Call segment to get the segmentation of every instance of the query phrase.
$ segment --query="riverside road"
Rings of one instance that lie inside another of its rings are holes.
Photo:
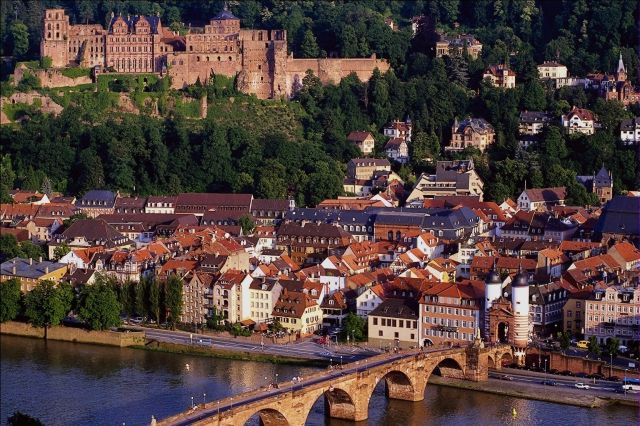
[[[240,339],[213,337],[209,335],[140,327],[145,331],[146,338],[164,342],[188,345],[201,346],[226,350],[232,350],[287,357],[302,358],[332,362],[337,364],[355,361],[379,354],[381,352],[356,346],[340,345],[322,345],[310,341],[296,342],[288,344],[276,344],[249,342]]]

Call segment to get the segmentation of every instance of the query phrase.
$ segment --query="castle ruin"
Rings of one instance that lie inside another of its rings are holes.
[[[310,69],[324,84],[337,83],[343,78],[354,72],[362,81],[367,81],[376,67],[383,73],[389,69],[388,61],[377,59],[374,54],[371,58],[335,58],[297,59],[287,53],[287,34],[285,30],[240,29],[240,20],[227,10],[223,10],[202,28],[190,27],[186,36],[181,36],[162,26],[159,16],[112,16],[107,29],[98,24],[83,24],[71,25],[64,9],[46,9],[44,16],[44,28],[41,43],[41,55],[50,57],[54,68],[62,68],[71,66],[96,67],[99,71],[112,70],[118,73],[152,73],[171,76],[172,88],[179,89],[195,83],[198,79],[204,84],[214,74],[237,78],[238,90],[248,94],[254,94],[260,99],[292,97],[301,86],[306,72]]]

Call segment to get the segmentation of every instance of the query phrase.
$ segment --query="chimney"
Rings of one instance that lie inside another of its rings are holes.
[[[29,265],[32,265],[33,263],[33,259],[31,258],[29,258]]]
[[[43,260],[41,255],[39,258],[39,259],[40,264]]]
[[[12,267],[12,274],[15,275],[16,275],[16,268],[15,263]]]
[[[48,274],[49,272],[49,268],[47,265],[45,268],[45,274]]]

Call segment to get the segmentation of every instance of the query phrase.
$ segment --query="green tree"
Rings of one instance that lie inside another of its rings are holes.
[[[105,330],[120,324],[120,312],[122,307],[118,300],[116,295],[111,286],[105,283],[94,283],[83,288],[80,295],[79,303],[78,316],[89,325],[92,330]]]
[[[26,315],[32,325],[36,327],[44,327],[45,331],[44,336],[47,340],[48,330],[49,327],[58,325],[70,310],[73,297],[72,291],[65,286],[61,285],[57,287],[53,281],[46,280],[41,282],[32,290],[26,294],[25,301]]]
[[[354,29],[351,25],[345,25],[342,31],[340,42],[341,52],[341,56],[345,58],[352,58],[358,56],[358,39],[356,33]]]
[[[62,244],[62,245],[55,247],[53,254],[53,260],[57,261],[59,260],[71,251],[70,247],[65,243]]]
[[[620,343],[618,339],[616,338],[607,338],[606,341],[605,346],[605,350],[607,354],[607,355],[611,356],[615,358],[618,354]]]
[[[15,411],[7,420],[7,426],[44,426],[44,423],[38,419],[27,414],[25,414],[19,411]]]
[[[14,235],[8,234],[0,234],[0,262],[5,262],[6,260],[21,256],[22,252],[21,252],[16,239]]]
[[[317,41],[311,29],[307,29],[304,34],[300,48],[301,56],[304,58],[318,58],[320,55],[320,51],[318,46]]]
[[[241,227],[244,236],[245,235],[251,235],[253,232],[255,228],[255,224],[251,216],[249,215],[244,215],[240,217],[238,222]]]
[[[344,318],[343,325],[345,336],[349,336],[357,341],[365,340],[366,336],[365,329],[365,323],[364,319],[351,312]]]
[[[152,278],[147,281],[148,290],[147,288],[149,311],[150,314],[159,325],[161,321],[160,317],[161,299],[161,291],[160,286],[158,282],[155,278]]]
[[[181,278],[175,275],[170,275],[165,284],[165,306],[168,316],[168,321],[174,330],[176,324],[179,320],[182,313],[183,305],[183,282]]]
[[[570,347],[571,341],[571,337],[569,333],[570,332],[563,332],[559,333],[560,346],[563,351],[565,351]]]
[[[16,174],[13,169],[12,164],[11,157],[7,154],[1,156],[0,163],[0,203],[11,203],[12,199],[9,194],[9,191],[13,189],[14,185],[14,182],[16,178]]]
[[[595,336],[591,336],[588,341],[588,348],[587,348],[589,353],[595,356],[599,356],[601,352],[601,348]]]
[[[45,69],[50,69],[52,66],[52,58],[48,56],[44,56],[40,58],[40,68]]]
[[[19,21],[14,21],[11,25],[9,30],[11,50],[14,57],[19,58],[23,57],[27,53],[29,46],[29,37],[28,28],[23,22]]]
[[[11,279],[0,283],[0,322],[6,322],[15,319],[20,311],[21,293],[20,289],[21,287],[20,280],[16,278]]]
[[[147,284],[145,280],[142,280],[136,283],[135,282],[134,296],[135,304],[134,302],[135,309],[135,313],[140,316],[148,316],[148,311],[146,307],[147,303],[147,299],[146,288]]]

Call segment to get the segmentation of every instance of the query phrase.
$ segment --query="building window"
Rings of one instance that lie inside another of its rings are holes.
[[[378,336],[381,337],[383,336],[383,331],[381,330],[378,331]]]

